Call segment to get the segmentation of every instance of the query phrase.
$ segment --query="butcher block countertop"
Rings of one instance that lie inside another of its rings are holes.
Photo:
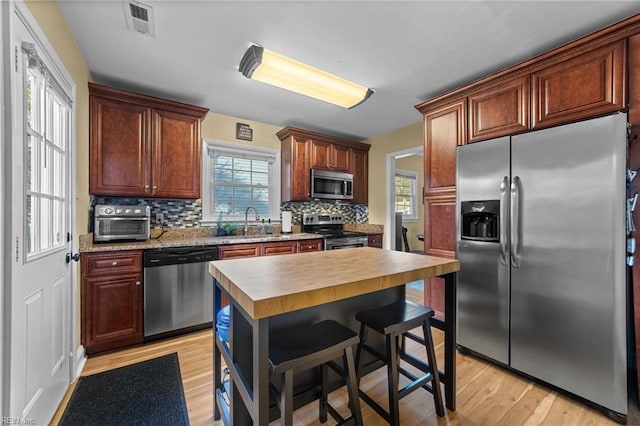
[[[328,303],[401,285],[409,282],[455,272],[461,268],[458,260],[442,258],[398,251],[392,251],[369,247],[313,252],[286,255],[212,261],[209,265],[209,272],[241,307],[255,320]]]

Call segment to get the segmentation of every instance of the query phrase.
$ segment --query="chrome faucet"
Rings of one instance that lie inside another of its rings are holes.
[[[253,209],[256,215],[255,220],[257,221],[259,220],[259,216],[255,207],[251,206],[249,206],[245,211],[245,221],[244,226],[243,235],[247,235],[248,233],[248,213],[250,209]]]

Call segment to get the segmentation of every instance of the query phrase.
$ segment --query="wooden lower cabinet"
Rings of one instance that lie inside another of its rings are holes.
[[[87,354],[99,352],[143,342],[143,287],[142,250],[128,251],[85,253],[82,258],[81,311],[81,338]]]
[[[369,247],[382,248],[382,240],[383,234],[369,234],[368,237],[368,245]]]

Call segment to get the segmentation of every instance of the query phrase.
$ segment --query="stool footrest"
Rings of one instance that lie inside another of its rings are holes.
[[[368,395],[364,391],[360,390],[359,394],[361,399],[374,410],[377,414],[381,416],[385,421],[390,422],[390,416],[388,412]]]

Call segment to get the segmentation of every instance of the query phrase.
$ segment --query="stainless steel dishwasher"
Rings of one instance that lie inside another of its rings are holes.
[[[217,247],[213,246],[175,248],[145,250],[143,258],[144,262],[144,332],[145,340],[183,333],[212,326],[213,312],[213,289],[212,278],[208,271],[208,262],[217,259]]]

